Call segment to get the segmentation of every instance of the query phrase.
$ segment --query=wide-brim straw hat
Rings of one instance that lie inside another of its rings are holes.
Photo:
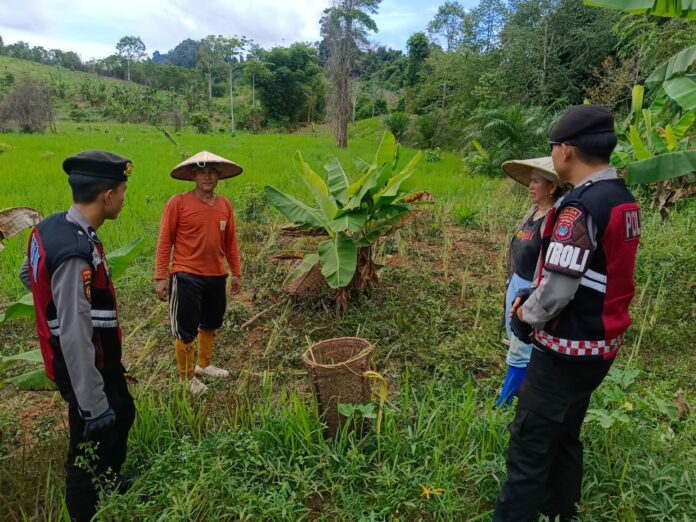
[[[214,168],[219,172],[219,179],[225,179],[237,176],[243,172],[242,167],[227,159],[205,150],[203,150],[179,164],[170,173],[171,177],[175,179],[193,181],[196,171],[207,166]]]
[[[541,157],[532,159],[518,160],[513,160],[503,163],[502,168],[505,173],[512,179],[525,186],[529,186],[532,174],[537,173],[549,181],[557,183],[559,187],[565,185],[560,179],[555,171],[551,157]]]

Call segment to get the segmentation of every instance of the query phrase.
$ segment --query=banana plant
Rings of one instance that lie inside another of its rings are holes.
[[[612,159],[613,165],[620,168],[627,167],[629,183],[636,184],[657,183],[683,176],[692,177],[696,169],[696,152],[693,148],[691,129],[696,121],[696,108],[686,111],[677,109],[670,103],[668,94],[663,88],[659,88],[653,102],[644,108],[645,89],[643,85],[637,85],[633,87],[631,113],[619,128],[620,142]]]
[[[54,385],[46,376],[43,368],[34,370],[11,377],[5,377],[7,369],[19,361],[38,363],[42,363],[43,359],[40,350],[37,349],[10,356],[0,356],[0,389],[7,384],[13,384],[22,390],[30,390],[53,389]],[[138,238],[124,246],[108,254],[107,258],[112,274],[112,279],[116,280],[121,277],[134,259],[141,253],[143,246],[142,238]],[[32,293],[28,293],[0,314],[0,325],[4,322],[23,317],[34,318],[35,312]]]
[[[665,17],[676,17],[690,19],[696,19],[696,0],[584,0],[585,5],[596,7],[602,7],[626,12],[640,14],[648,14]]]
[[[653,205],[658,208],[664,220],[667,215],[667,205],[677,199],[689,197],[695,193],[692,186],[687,185],[696,183],[696,152],[693,148],[690,130],[696,120],[696,74],[691,73],[696,59],[696,46],[690,46],[670,58],[656,69],[647,79],[645,85],[650,92],[653,100],[649,107],[644,107],[645,86],[639,85],[634,86],[632,111],[629,121],[625,122],[620,144],[612,158],[612,163],[618,167],[626,167],[628,183],[639,184],[659,183],[654,194]],[[608,8],[631,13],[639,13],[696,20],[696,0],[584,0],[585,5]]]
[[[264,187],[268,200],[278,211],[295,225],[313,235],[319,231],[325,237],[312,252],[306,253],[298,267],[288,278],[292,280],[308,272],[318,263],[329,286],[334,289],[345,289],[350,286],[361,291],[376,284],[376,275],[372,258],[372,246],[382,237],[396,230],[418,202],[433,198],[422,197],[422,193],[411,193],[404,188],[404,183],[415,173],[423,153],[418,151],[402,169],[396,170],[399,148],[393,133],[386,131],[383,136],[379,147],[371,163],[356,158],[359,175],[353,182],[337,158],[323,167],[327,178],[318,175],[305,160],[301,152],[297,151],[294,157],[294,163],[314,201],[309,205],[269,185]]]

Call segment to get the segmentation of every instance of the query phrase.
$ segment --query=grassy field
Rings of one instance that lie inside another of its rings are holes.
[[[128,369],[139,381],[133,388],[139,416],[132,431],[127,469],[138,476],[128,495],[105,493],[100,515],[105,520],[488,520],[505,471],[506,426],[513,414],[491,409],[504,372],[504,348],[498,339],[506,237],[527,206],[525,194],[509,181],[468,176],[456,155],[444,154],[441,162],[424,164],[411,186],[434,192],[436,205],[378,248],[379,262],[384,265],[378,294],[337,316],[328,298],[316,303],[291,301],[279,289],[289,267],[269,260],[275,251],[301,246],[303,241],[279,237],[279,217],[265,206],[258,189],[268,183],[301,197],[305,190],[292,166],[291,156],[298,147],[316,170],[336,155],[347,168],[353,156],[371,157],[382,130],[376,120],[353,127],[350,149],[336,150],[329,135],[175,135],[176,147],[152,127],[60,124],[58,135],[0,135],[0,207],[27,205],[48,215],[69,205],[69,191],[60,167],[63,157],[85,148],[106,148],[130,157],[136,166],[128,188],[126,205],[118,221],[105,224],[99,235],[112,249],[143,236],[147,249],[118,284]],[[694,316],[696,205],[692,202],[677,207],[665,224],[644,203],[644,229],[637,270],[637,295],[633,309],[634,323],[610,378],[595,395],[584,431],[586,472],[580,520],[696,520],[696,419],[686,405],[696,403]],[[238,220],[244,289],[240,297],[230,302],[215,358],[234,378],[212,384],[207,400],[193,402],[178,391],[166,311],[154,298],[152,279],[153,253],[160,212],[168,197],[189,187],[168,177],[168,171],[184,157],[205,148],[231,158],[246,168],[243,176],[220,184],[220,192],[232,199]],[[57,393],[19,392],[10,387],[0,391],[0,520],[57,520],[64,515],[61,493],[67,418]],[[347,432],[326,441],[306,384],[300,355],[311,342],[341,335],[358,335],[376,343],[375,367],[388,379],[389,391],[381,434],[372,429],[361,437]],[[8,241],[0,269],[0,303],[7,304],[24,293],[15,275],[23,256],[25,236]],[[10,354],[36,347],[32,322],[20,320],[0,326],[0,354]],[[404,150],[400,161],[406,161],[415,151]],[[246,327],[241,325],[265,310],[259,318]]]

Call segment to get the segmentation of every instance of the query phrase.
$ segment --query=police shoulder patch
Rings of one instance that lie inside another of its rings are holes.
[[[639,238],[641,234],[641,225],[640,212],[639,208],[630,209],[624,210],[623,214],[624,222],[624,235],[626,241],[634,240]]]
[[[90,268],[86,268],[81,271],[81,277],[82,275],[84,293],[87,300],[91,302],[91,297],[92,275],[92,271]]]
[[[583,212],[579,209],[575,207],[564,207],[559,214],[555,225],[553,237],[559,241],[565,241],[571,237],[575,223],[583,216]]]

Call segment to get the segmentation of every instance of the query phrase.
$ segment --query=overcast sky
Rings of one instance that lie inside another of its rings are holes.
[[[186,38],[200,39],[210,34],[247,36],[264,47],[287,44],[297,41],[315,41],[319,39],[319,20],[322,10],[331,4],[329,0],[67,0],[0,0],[0,35],[6,44],[22,40],[33,46],[75,51],[85,60],[104,57],[115,53],[115,44],[123,35],[139,35],[146,46],[149,57],[156,50],[165,53]],[[412,33],[423,30],[445,0],[383,0],[375,19],[380,31],[371,38],[380,43],[399,49],[405,49],[405,42]],[[479,0],[459,0],[466,8],[476,5]]]

